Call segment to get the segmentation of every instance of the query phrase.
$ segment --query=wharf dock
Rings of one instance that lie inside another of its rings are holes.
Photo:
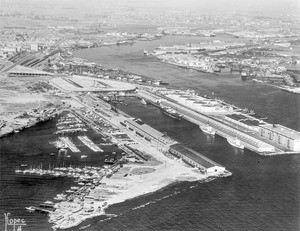
[[[54,212],[53,211],[48,209],[36,207],[35,206],[31,206],[31,209],[35,212],[37,212],[47,214]]]
[[[199,169],[203,172],[208,173],[210,173],[218,171],[225,171],[225,168],[202,154],[179,143],[176,144],[172,145],[171,145],[169,149],[169,152],[175,156],[182,159],[185,162],[190,165]]]
[[[80,152],[80,151],[76,146],[70,139],[69,137],[59,137],[60,140],[73,152]]]
[[[210,116],[200,113],[185,106],[176,102],[173,102],[157,95],[151,92],[143,90],[140,90],[137,97],[141,97],[145,99],[149,102],[155,105],[158,105],[158,101],[162,106],[168,106],[173,108],[183,115],[183,118],[197,125],[202,125],[208,124],[215,130],[217,134],[225,138],[237,137],[245,147],[257,153],[261,154],[271,153],[281,151],[283,151],[274,146],[255,137],[250,134],[246,133],[235,128],[227,124],[225,124]]]
[[[92,142],[94,141],[90,140],[87,136],[78,136],[78,139],[92,150],[95,152],[103,152],[103,150],[94,143]]]

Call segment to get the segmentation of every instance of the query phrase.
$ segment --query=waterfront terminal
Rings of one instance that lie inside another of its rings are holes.
[[[185,91],[161,88],[152,88],[147,88],[139,89],[138,96],[148,102],[160,107],[164,106],[174,108],[177,112],[181,113],[184,118],[197,125],[209,127],[217,134],[227,139],[236,139],[245,147],[257,153],[264,155],[268,155],[290,153],[300,153],[300,132],[291,129],[278,124],[272,124],[268,123],[261,118],[256,118],[253,111],[248,112],[232,105],[226,103],[219,99],[215,99],[198,95],[194,92],[189,90]]]
[[[264,155],[295,153],[299,152],[299,133],[279,125],[269,124],[261,119],[254,117],[253,113],[247,113],[241,109],[218,99],[201,96],[190,90],[186,91],[141,85],[136,85],[119,81],[76,76],[54,78],[48,82],[57,90],[51,93],[62,98],[63,108],[70,114],[58,121],[57,128],[58,141],[63,149],[69,149],[73,154],[81,151],[68,135],[68,133],[82,131],[89,127],[110,143],[116,145],[123,153],[121,159],[107,160],[108,166],[102,169],[76,170],[76,173],[71,169],[38,169],[16,170],[16,173],[74,177],[80,186],[77,190],[68,190],[69,195],[59,194],[54,199],[61,201],[53,205],[54,211],[49,211],[49,220],[55,229],[67,229],[79,225],[86,219],[105,214],[105,209],[111,205],[139,196],[156,191],[172,183],[180,181],[196,181],[205,182],[220,177],[230,176],[231,174],[225,167],[208,158],[202,154],[181,144],[172,138],[146,124],[139,118],[134,118],[105,101],[106,96],[113,94],[115,101],[119,97],[133,96],[143,99],[144,103],[150,103],[160,108],[167,107],[172,108],[182,115],[182,118],[198,125],[200,130],[204,126],[209,127],[217,134],[227,139],[236,148],[244,147]],[[77,135],[80,142],[97,153],[104,151],[86,135]],[[87,158],[85,154],[80,158]],[[36,207],[28,208],[32,210]]]

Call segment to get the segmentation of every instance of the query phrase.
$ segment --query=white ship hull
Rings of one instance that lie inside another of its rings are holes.
[[[243,146],[240,142],[240,140],[239,140],[235,138],[236,139],[231,138],[227,138],[227,142],[231,145],[235,147],[240,149],[244,149],[244,144]]]
[[[213,128],[207,125],[201,125],[199,126],[202,131],[206,133],[211,135],[215,135],[216,131],[214,130],[213,129]]]

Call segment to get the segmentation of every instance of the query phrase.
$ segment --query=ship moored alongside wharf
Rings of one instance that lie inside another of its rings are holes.
[[[162,133],[154,129],[148,125],[143,123],[141,119],[127,119],[120,123],[130,131],[135,134],[139,137],[146,140],[151,144],[155,144],[159,146],[161,150],[172,154],[178,158],[182,159],[183,161],[192,166],[197,168],[206,173],[213,173],[213,172],[222,174],[226,171],[224,167],[220,165],[196,151],[189,148],[173,140],[169,137]]]
[[[101,134],[112,143],[116,144],[123,151],[121,159],[116,159],[110,164],[103,168],[87,166],[83,169],[73,168],[58,168],[46,170],[38,169],[24,170],[23,173],[28,175],[32,174],[71,177],[78,182],[78,188],[72,188],[66,191],[67,194],[58,194],[54,199],[58,202],[53,205],[54,211],[49,212],[49,222],[53,224],[53,229],[68,229],[78,225],[88,218],[104,215],[107,207],[113,204],[119,203],[132,198],[156,191],[165,187],[171,183],[181,181],[198,181],[205,182],[220,177],[231,176],[230,172],[220,165],[210,160],[199,153],[181,145],[166,135],[156,130],[137,118],[133,118],[119,110],[112,110],[111,105],[104,101],[90,94],[82,95],[78,94],[71,99],[77,102],[73,108],[69,109],[76,117],[83,121],[96,132]],[[93,151],[100,151],[86,136],[80,136],[82,142],[89,146]],[[69,138],[65,137],[60,137],[62,142],[75,152],[78,151]],[[18,169],[17,174],[21,173]]]
[[[164,175],[169,179],[175,176],[182,180],[183,179],[199,180],[205,182],[218,177],[224,177],[232,175],[225,168],[197,152],[193,150],[183,146],[165,135],[145,124],[139,119],[130,118],[122,116],[118,116],[114,122],[123,129],[118,129],[118,135],[127,134],[131,139],[122,142],[119,147],[126,151],[126,156],[117,161],[113,164],[103,168],[97,167],[88,167],[80,168],[68,167],[55,168],[51,170],[34,169],[27,173],[34,174],[71,177],[78,180],[80,187],[73,187],[65,192],[70,194],[59,194],[54,199],[60,202],[53,204],[54,211],[48,210],[49,218],[49,222],[53,224],[53,229],[67,229],[78,225],[86,219],[106,214],[104,210],[110,205],[121,202],[127,199],[157,190],[167,185],[164,181]],[[37,211],[45,211],[47,210],[35,207],[30,207]],[[137,173],[143,175],[144,181],[138,176],[133,176]],[[156,175],[148,175],[147,171],[151,172],[156,171]],[[184,165],[182,161],[191,166]],[[21,173],[26,174],[26,169]],[[116,131],[110,135],[116,135]],[[131,158],[133,154],[136,158]],[[126,185],[131,183],[131,187]]]
[[[185,91],[173,90],[162,88],[145,88],[140,90],[139,91],[138,96],[157,106],[161,105],[165,107],[172,107],[182,115],[187,120],[199,126],[204,126],[207,124],[219,135],[227,139],[238,139],[241,145],[261,155],[288,154],[294,153],[295,154],[300,152],[300,132],[288,128],[277,124],[270,124],[260,119],[253,116],[254,113],[245,113],[243,110],[218,99],[213,99],[197,95],[192,91]]]

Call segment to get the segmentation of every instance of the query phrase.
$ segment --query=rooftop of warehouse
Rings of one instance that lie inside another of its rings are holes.
[[[216,166],[220,166],[220,165],[208,158],[198,152],[187,147],[181,144],[177,143],[178,144],[171,145],[169,148],[181,153],[185,156],[198,163],[203,166],[203,167],[208,168]]]
[[[300,140],[300,132],[289,128],[278,124],[264,124],[259,126],[269,130],[280,134],[289,138],[294,139]]]
[[[232,114],[230,115],[226,115],[226,117],[230,118],[245,124],[251,126],[259,126],[260,123],[259,120],[254,119],[254,118],[252,119],[241,114]]]

